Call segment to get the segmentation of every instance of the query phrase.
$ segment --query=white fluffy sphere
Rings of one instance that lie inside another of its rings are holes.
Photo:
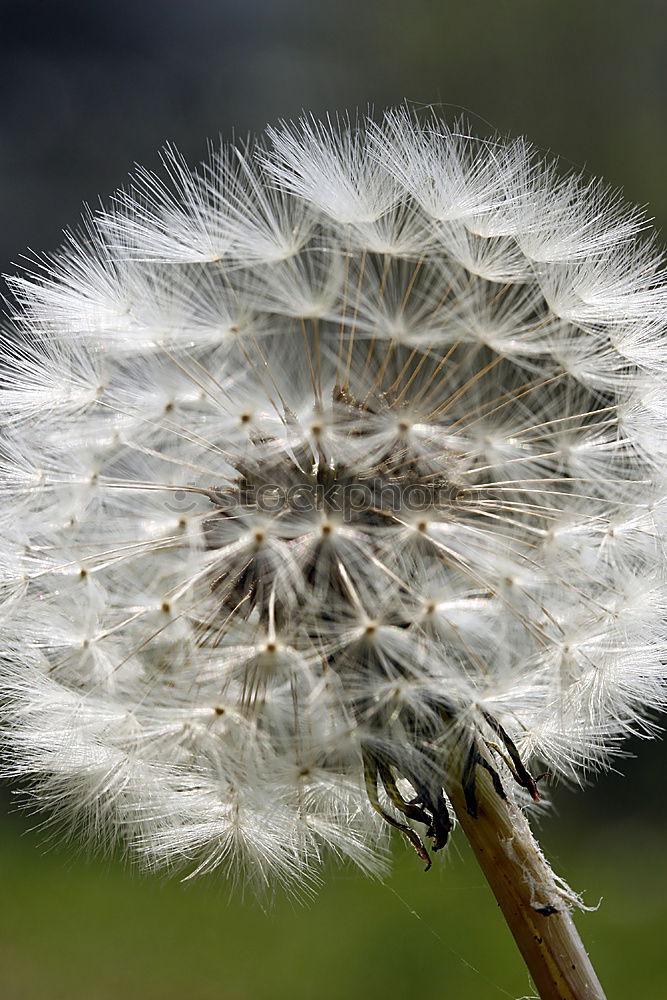
[[[663,699],[666,633],[667,295],[662,260],[643,234],[645,218],[598,182],[560,174],[522,141],[480,140],[399,109],[375,121],[286,124],[244,149],[223,147],[196,173],[167,151],[164,180],[142,171],[106,212],[89,218],[57,253],[10,281],[16,301],[0,374],[1,621],[4,771],[31,779],[37,798],[106,837],[117,835],[150,865],[184,863],[192,872],[222,865],[264,882],[304,877],[328,847],[368,868],[377,862],[387,818],[426,856],[417,829],[440,849],[452,825],[442,780],[452,748],[463,745],[474,771],[477,745],[495,745],[497,787],[537,796],[528,765],[573,777],[604,761]]]

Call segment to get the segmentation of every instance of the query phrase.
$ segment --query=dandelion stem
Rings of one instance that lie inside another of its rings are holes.
[[[464,789],[464,765],[452,768],[446,789],[460,824],[490,885],[523,957],[542,1000],[605,1000],[605,995],[571,916],[570,909],[578,900],[554,874],[538,845],[523,813],[511,798],[499,796],[488,770],[478,767],[475,776],[475,807],[471,809],[470,794]]]

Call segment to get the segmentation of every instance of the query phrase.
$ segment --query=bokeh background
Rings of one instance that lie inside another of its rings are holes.
[[[14,271],[26,249],[49,250],[59,243],[63,227],[76,221],[83,201],[93,204],[125,181],[134,161],[156,168],[164,141],[173,141],[193,165],[205,155],[205,139],[257,131],[278,118],[410,102],[439,105],[450,119],[465,111],[478,131],[525,133],[539,146],[622,187],[630,200],[648,205],[661,229],[667,222],[667,6],[660,0],[308,0],[0,0],[0,271]],[[242,902],[216,877],[190,885],[132,874],[120,858],[86,859],[75,844],[66,846],[16,811],[8,791],[0,801],[0,973],[5,1000],[281,1000],[441,996],[456,1000],[490,1000],[531,996],[529,982],[489,892],[460,839],[427,877],[402,843],[395,844],[396,869],[384,883],[371,882],[347,869],[327,871],[324,889],[307,907],[280,896],[267,912],[251,901]],[[579,920],[610,1000],[656,1000],[667,995],[664,943],[667,924],[665,747],[636,741],[617,770],[584,791],[553,789],[554,809],[540,823],[540,836],[556,866],[598,911]]]

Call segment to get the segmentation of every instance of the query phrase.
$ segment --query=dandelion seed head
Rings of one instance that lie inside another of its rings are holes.
[[[221,867],[260,886],[314,878],[327,851],[374,871],[383,861],[386,819],[414,838],[414,826],[439,850],[451,826],[443,784],[453,745],[504,742],[497,766],[519,795],[534,791],[522,761],[572,780],[605,763],[631,732],[650,732],[649,713],[664,701],[667,475],[666,288],[664,266],[641,213],[596,181],[560,173],[522,140],[477,140],[465,129],[396,109],[375,120],[302,121],[270,129],[262,142],[217,150],[197,172],[167,148],[162,177],[141,170],[105,211],[86,218],[58,252],[8,280],[14,295],[11,324],[2,336],[0,469],[2,569],[0,577],[4,771],[32,782],[35,798],[93,834],[122,841],[149,866],[182,865],[192,874]]]

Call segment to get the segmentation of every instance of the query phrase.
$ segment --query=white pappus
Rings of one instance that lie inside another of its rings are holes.
[[[667,505],[667,298],[664,267],[643,215],[597,181],[560,172],[522,140],[477,139],[433,116],[396,109],[376,120],[302,121],[269,130],[261,142],[217,149],[197,172],[167,149],[162,178],[141,170],[105,211],[89,216],[59,251],[9,280],[14,298],[3,339],[0,390],[2,733],[4,773],[29,780],[36,800],[104,839],[118,838],[150,866],[178,864],[195,873],[221,865],[260,884],[313,877],[327,848],[370,870],[381,864],[387,822],[401,828],[425,861],[446,842],[453,818],[442,786],[453,747],[462,747],[474,772],[478,746],[493,747],[494,779],[506,795],[538,798],[532,770],[576,778],[605,762],[629,732],[651,732],[648,714],[663,702],[667,645],[665,536]]]

